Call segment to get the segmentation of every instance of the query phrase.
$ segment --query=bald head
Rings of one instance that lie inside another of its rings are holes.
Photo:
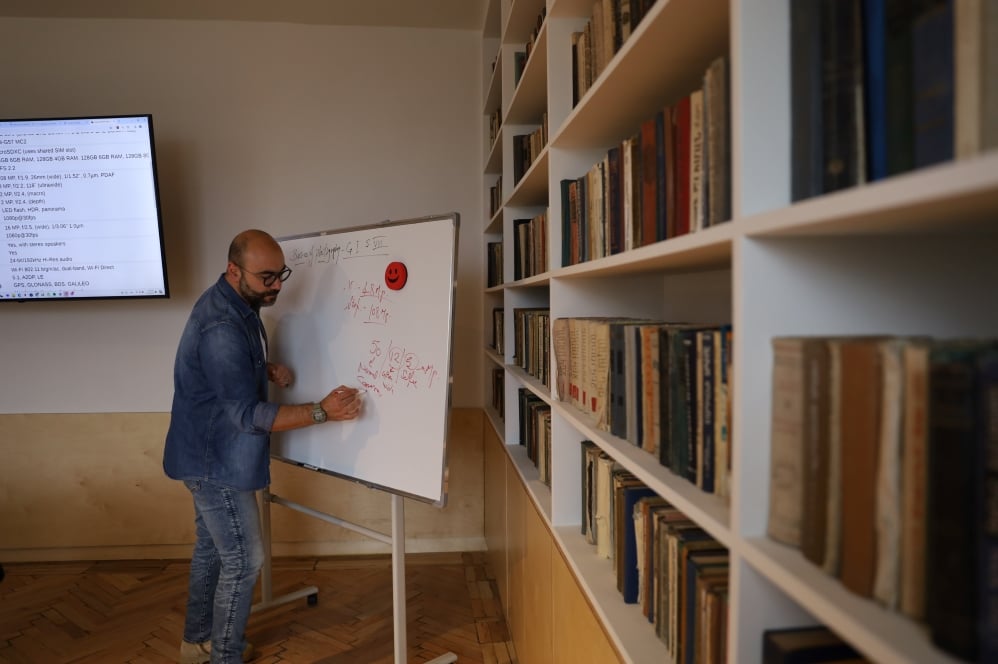
[[[251,229],[239,233],[230,244],[228,254],[228,261],[240,265],[244,265],[246,255],[252,253],[258,253],[262,251],[280,251],[280,247],[271,235],[261,230]]]
[[[279,275],[285,267],[283,251],[275,239],[264,231],[253,229],[240,232],[232,241],[229,248],[226,279],[254,309],[273,304],[281,288],[281,281],[274,279],[273,275]]]

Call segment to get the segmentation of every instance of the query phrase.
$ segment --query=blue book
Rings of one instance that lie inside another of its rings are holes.
[[[708,544],[707,548],[689,552],[686,562],[685,601],[685,621],[686,629],[685,636],[684,657],[683,661],[687,664],[695,664],[695,645],[697,641],[697,626],[702,629],[707,626],[701,624],[697,601],[697,577],[712,573],[719,573],[727,577],[728,569],[728,551],[721,546],[711,547]]]
[[[633,516],[634,506],[640,498],[658,495],[650,488],[643,485],[624,486],[622,492],[623,499],[621,528],[616,531],[623,536],[623,558],[618,563],[622,565],[623,573],[623,585],[621,590],[625,603],[637,603],[639,587],[639,573],[637,565],[637,552],[638,546],[644,546],[643,542],[638,544],[635,539],[635,529]]]
[[[867,136],[867,180],[874,181],[887,177],[887,131],[886,26],[885,0],[864,0],[863,7],[865,83],[864,101],[865,105]]]
[[[917,16],[912,27],[912,66],[914,109],[914,164],[916,168],[952,160],[954,155],[954,30],[952,0],[937,0],[930,3],[930,8]]]

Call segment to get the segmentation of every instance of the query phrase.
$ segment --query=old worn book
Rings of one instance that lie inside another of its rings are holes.
[[[802,501],[801,550],[803,555],[813,563],[820,566],[824,564],[826,549],[828,490],[829,480],[829,358],[827,341],[820,339],[805,339],[803,343],[802,371],[803,369],[804,402],[802,406],[802,484],[801,497]]]
[[[803,510],[803,443],[805,408],[805,351],[808,339],[781,337],[772,340],[773,361],[772,382],[770,470],[769,503],[767,533],[774,540],[796,547],[800,547]]]
[[[979,578],[980,515],[984,507],[978,487],[981,483],[980,392],[977,371],[977,359],[984,347],[978,342],[953,340],[935,342],[930,352],[929,379],[929,428],[927,537],[928,563],[926,574],[926,620],[932,640],[940,649],[969,661],[978,661],[980,612],[977,596],[986,580]]]
[[[901,534],[900,557],[900,611],[916,620],[923,620],[925,613],[926,525],[928,394],[928,373],[929,343],[914,341],[905,346],[902,352],[902,370],[905,384],[903,391],[903,417],[901,477]]]
[[[689,137],[690,143],[689,152],[690,164],[689,168],[690,232],[704,229],[705,221],[706,190],[705,185],[705,158],[703,90],[699,89],[690,94],[690,128]]]
[[[565,318],[557,318],[552,321],[552,343],[555,365],[555,382],[556,396],[559,401],[567,401],[569,397],[570,373],[570,355],[571,351],[569,337],[569,320]]]
[[[827,574],[838,577],[841,555],[841,468],[842,464],[841,443],[841,339],[829,339],[827,343],[829,357],[828,366],[828,466],[825,550],[822,568]]]
[[[598,557],[608,559],[612,557],[613,538],[611,522],[613,488],[612,483],[613,470],[616,464],[612,458],[604,453],[597,458],[595,483],[596,489],[595,512],[594,516],[596,552]]]
[[[723,56],[714,60],[707,69],[704,78],[704,111],[706,131],[706,190],[707,194],[706,217],[706,226],[714,226],[731,218],[730,155],[730,136],[728,76],[727,58]]]
[[[840,351],[841,391],[840,431],[841,435],[841,555],[839,578],[847,588],[864,597],[872,597],[876,560],[876,534],[875,515],[882,395],[882,365],[878,341],[873,339],[856,339],[842,342]]]
[[[876,562],[873,592],[874,598],[891,610],[898,609],[900,577],[899,573],[901,516],[901,452],[903,395],[902,352],[907,341],[903,339],[891,339],[881,343],[880,348],[882,367],[880,432],[875,511],[876,521]]]
[[[956,158],[964,158],[998,147],[998,4],[990,0],[961,0],[954,3],[954,42],[955,46],[954,89],[955,152]]]

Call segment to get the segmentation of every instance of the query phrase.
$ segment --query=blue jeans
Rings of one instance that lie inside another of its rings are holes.
[[[245,630],[251,609],[254,585],[263,562],[263,552],[258,504],[254,491],[240,491],[205,481],[184,481],[193,496],[195,511],[196,539],[191,563],[188,598],[183,638],[188,642],[197,643],[211,640],[212,664],[240,664],[245,641]]]

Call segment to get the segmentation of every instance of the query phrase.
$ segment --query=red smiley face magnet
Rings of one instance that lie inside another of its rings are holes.
[[[385,284],[389,289],[397,291],[402,289],[406,284],[408,275],[406,265],[399,261],[393,261],[387,267],[385,273]]]

